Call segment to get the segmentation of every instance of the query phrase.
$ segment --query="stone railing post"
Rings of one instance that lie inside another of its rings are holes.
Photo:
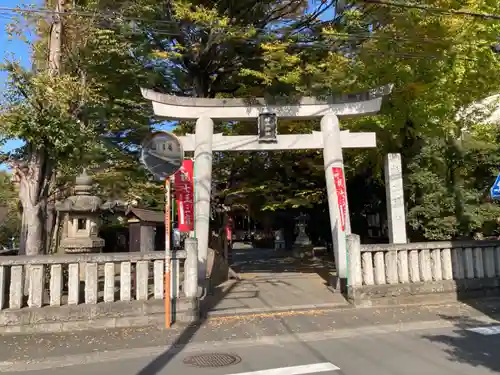
[[[193,299],[198,297],[198,243],[197,239],[191,238],[186,238],[185,243],[186,258],[184,266],[184,293],[187,298]]]
[[[358,287],[362,285],[361,260],[361,253],[360,236],[356,234],[348,234],[347,237],[348,266],[348,273],[347,277],[348,289]]]
[[[29,267],[30,269],[29,287],[28,307],[41,307],[43,303],[44,287],[44,264],[36,264]]]

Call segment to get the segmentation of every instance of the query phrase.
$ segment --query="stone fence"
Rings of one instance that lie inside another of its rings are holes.
[[[351,234],[348,238],[349,263],[348,286],[348,296],[354,303],[365,305],[380,301],[401,303],[418,301],[441,300],[445,298],[457,299],[496,295],[500,292],[500,241],[453,241],[393,244],[360,245],[359,236]]]
[[[61,331],[79,329],[139,325],[150,324],[152,320],[164,321],[164,283],[165,255],[163,251],[145,253],[130,253],[24,256],[0,256],[0,333],[12,332],[47,331]],[[197,251],[178,250],[172,252],[171,272],[173,272],[171,290],[175,320],[190,321],[196,319],[198,314],[197,285],[190,285],[193,281],[188,272],[184,273],[184,262],[197,262]],[[195,259],[186,259],[188,254]]]

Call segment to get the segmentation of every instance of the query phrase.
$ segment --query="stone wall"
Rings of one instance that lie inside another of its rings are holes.
[[[358,235],[350,235],[348,239],[349,259],[348,292],[349,299],[356,304],[369,305],[376,303],[409,303],[413,302],[449,299],[459,300],[476,297],[500,295],[500,241],[453,241],[392,244],[360,245]]]

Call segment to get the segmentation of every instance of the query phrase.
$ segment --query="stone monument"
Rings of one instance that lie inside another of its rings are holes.
[[[66,253],[90,253],[101,252],[105,243],[103,239],[98,236],[100,221],[100,214],[102,211],[102,200],[98,197],[91,194],[93,181],[84,170],[75,180],[74,194],[63,201],[56,206],[57,210],[66,217],[63,233],[63,238],[60,245]]]
[[[389,243],[402,244],[407,243],[406,222],[402,164],[401,155],[396,153],[389,153],[385,159],[385,178],[388,226]]]

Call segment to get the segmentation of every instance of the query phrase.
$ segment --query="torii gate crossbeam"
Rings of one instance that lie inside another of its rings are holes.
[[[277,136],[277,143],[259,143],[258,136],[253,135],[245,136],[227,136],[220,134],[213,134],[212,147],[212,151],[263,151],[320,149],[324,148],[322,132],[313,131],[312,134],[290,134]],[[376,147],[376,134],[367,132],[365,133],[350,133],[348,130],[340,131],[340,142],[342,148],[367,148]],[[181,141],[184,151],[194,151],[196,142],[194,133],[179,137]]]

